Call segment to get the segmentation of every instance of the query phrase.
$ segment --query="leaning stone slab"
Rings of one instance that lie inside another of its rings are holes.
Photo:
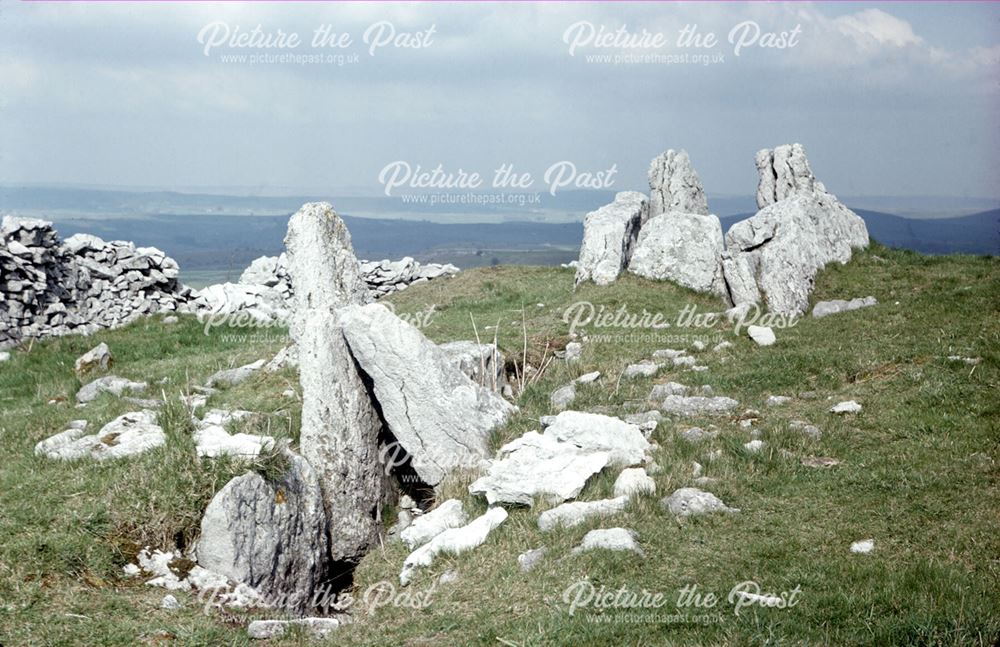
[[[821,318],[833,314],[850,311],[872,306],[877,305],[877,300],[872,296],[861,298],[857,298],[849,300],[834,300],[817,302],[813,308],[812,315],[815,318]]]
[[[577,497],[589,478],[603,469],[610,462],[610,453],[606,451],[583,450],[574,444],[532,431],[505,445],[498,451],[498,458],[491,463],[487,473],[469,486],[470,493],[485,496],[489,504],[501,503],[524,505],[532,505],[536,496],[551,502],[556,503]]]
[[[70,429],[60,433],[36,445],[35,452],[50,458],[68,460],[83,458],[91,458],[97,460],[105,460],[133,456],[163,445],[166,441],[166,435],[157,423],[157,415],[154,411],[143,410],[124,414],[105,425],[96,435],[82,436],[83,429]]]
[[[446,530],[410,554],[404,562],[400,577],[400,583],[404,586],[410,582],[416,569],[430,566],[439,554],[448,554],[457,555],[480,546],[492,531],[507,519],[508,513],[502,507],[494,507],[465,526]]]
[[[286,452],[291,466],[278,482],[272,484],[255,472],[249,472],[230,481],[210,502],[201,521],[201,535],[196,549],[199,566],[256,588],[265,598],[278,601],[277,607],[301,613],[311,609],[311,599],[327,576],[329,544],[326,519],[318,475],[302,457]]]
[[[613,282],[627,266],[640,229],[647,218],[649,205],[645,195],[632,191],[617,193],[614,202],[586,215],[584,226],[584,235],[576,272],[575,285],[589,280],[599,285],[607,285]]]
[[[617,498],[594,501],[564,503],[541,514],[538,519],[538,528],[543,531],[548,531],[558,527],[569,528],[579,525],[592,518],[614,515],[625,510],[629,500],[629,496],[617,496]]]
[[[489,455],[488,441],[491,431],[504,423],[516,408],[494,392],[473,382],[452,363],[449,357],[412,325],[402,320],[381,304],[363,305],[340,309],[340,324],[353,357],[371,382],[373,391],[390,431],[412,458],[412,464],[418,475],[429,485],[438,485],[448,472],[457,467],[474,465]]]

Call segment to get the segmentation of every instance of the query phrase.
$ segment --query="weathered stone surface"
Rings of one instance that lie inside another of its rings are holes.
[[[682,439],[691,443],[696,443],[712,439],[718,436],[718,431],[706,431],[699,427],[692,427],[681,432],[677,435]]]
[[[561,411],[566,409],[572,404],[576,397],[576,387],[575,383],[569,383],[558,388],[550,394],[550,404],[553,409],[557,411]]]
[[[757,152],[755,159],[759,177],[756,199],[758,210],[790,197],[801,195],[825,194],[826,190],[822,183],[817,180],[811,169],[803,147],[799,143],[788,145],[781,145],[771,149],[763,149]]]
[[[355,562],[377,536],[375,513],[383,498],[383,475],[379,462],[379,439],[382,423],[342,333],[335,309],[364,302],[368,297],[345,225],[328,203],[311,203],[303,206],[290,220],[285,240],[288,265],[294,291],[291,333],[297,348],[302,399],[302,420],[300,443],[303,456],[317,473],[329,526],[331,560]]]
[[[577,497],[589,478],[604,468],[610,462],[610,452],[604,451],[582,450],[574,444],[531,431],[505,445],[499,450],[497,459],[492,462],[486,474],[468,487],[471,493],[485,496],[489,504],[501,503],[527,505],[532,505],[536,496],[556,503]]]
[[[873,552],[875,548],[875,539],[866,539],[853,542],[850,547],[850,552],[858,554],[865,554]]]
[[[726,292],[721,256],[724,249],[723,236],[720,221],[716,216],[677,212],[669,212],[651,218],[642,226],[628,266],[630,272],[653,280],[669,280],[694,290],[725,296]]]
[[[255,472],[249,472],[232,480],[215,495],[206,510],[201,523],[201,535],[196,548],[198,562],[202,567],[253,587],[278,607],[301,613],[311,608],[313,596],[328,575],[329,547],[327,533],[327,520],[318,475],[303,458],[288,452],[290,468],[278,483],[270,483]]]
[[[401,540],[412,550],[426,543],[446,530],[462,526],[466,524],[468,520],[460,500],[454,499],[449,499],[430,511],[415,518],[409,526],[400,533]]]
[[[234,368],[221,370],[210,376],[206,382],[206,386],[210,388],[227,387],[235,386],[247,380],[266,365],[267,361],[262,359],[249,364]]]
[[[716,512],[736,512],[740,510],[728,507],[713,494],[696,488],[680,488],[661,501],[662,506],[675,516],[682,517],[706,514]]]
[[[859,413],[863,408],[861,404],[853,400],[841,402],[833,406],[830,410],[831,413],[838,414]]]
[[[520,554],[518,557],[518,563],[522,572],[528,572],[534,569],[542,560],[547,552],[547,548],[543,546],[536,549],[532,549]]]
[[[411,581],[416,569],[430,566],[438,554],[450,554],[457,555],[480,546],[492,531],[507,519],[508,513],[502,507],[494,507],[465,526],[446,530],[410,554],[404,562],[400,577],[400,583],[405,586]]]
[[[637,192],[621,192],[616,195],[614,202],[588,214],[584,223],[584,234],[575,279],[576,285],[588,280],[600,285],[611,284],[628,265],[632,250],[641,228],[648,216],[649,204],[645,196]]]
[[[290,627],[303,627],[306,635],[310,638],[316,640],[322,640],[327,638],[343,624],[339,618],[323,617],[309,617],[286,620],[255,620],[250,622],[247,627],[248,637],[252,639],[265,640],[284,636]]]
[[[702,215],[709,215],[707,201],[702,184],[690,161],[688,154],[683,150],[677,151],[670,149],[653,159],[648,172],[648,178],[650,190],[650,217],[669,212],[679,212]]]
[[[611,528],[609,529],[598,529],[590,531],[585,535],[580,545],[571,550],[573,555],[588,551],[601,549],[619,552],[632,552],[644,557],[644,552],[636,540],[636,535],[634,531],[623,528]]]
[[[566,411],[557,415],[554,422],[545,429],[544,435],[560,441],[571,443],[585,452],[609,452],[610,464],[625,467],[640,464],[651,447],[637,426],[606,415],[573,411]]]
[[[760,326],[752,325],[747,328],[747,335],[759,346],[768,346],[773,345],[777,340],[772,328]]]
[[[616,497],[629,497],[655,494],[656,488],[655,482],[646,472],[645,468],[628,468],[622,471],[614,483],[614,493]]]
[[[816,303],[812,311],[813,318],[821,318],[833,314],[850,311],[872,306],[877,305],[877,300],[872,296],[852,299],[848,301],[840,300],[821,301]]]
[[[723,256],[723,271],[733,304],[760,303],[772,311],[785,314],[804,314],[816,273],[828,263],[837,262],[843,264],[850,260],[853,249],[867,247],[869,240],[864,221],[830,195],[824,194],[796,195],[767,206],[751,218],[734,224],[726,235],[726,252]]]
[[[109,370],[113,363],[113,356],[107,344],[102,342],[76,360],[74,366],[75,373],[79,376],[83,376],[96,371],[105,372]]]
[[[668,395],[660,403],[660,409],[669,414],[684,416],[691,416],[707,414],[721,414],[729,412],[738,405],[737,401],[731,398],[720,396],[713,397]]]
[[[91,458],[97,460],[108,460],[136,455],[162,445],[166,442],[166,437],[161,427],[157,424],[157,417],[155,411],[144,410],[121,415],[107,424],[96,434],[83,437],[83,428],[72,428],[38,443],[35,448],[35,453],[55,459],[71,460],[81,458]]]
[[[649,400],[654,401],[658,401],[670,395],[686,395],[692,390],[688,386],[675,382],[671,381],[661,384],[654,385],[649,395]]]
[[[569,528],[579,525],[592,518],[614,515],[625,510],[629,500],[628,496],[615,494],[617,498],[594,501],[564,503],[542,513],[538,519],[538,528],[543,531],[548,531],[558,527]]]
[[[116,376],[111,375],[96,379],[82,387],[76,394],[77,403],[85,404],[93,401],[103,393],[109,393],[120,398],[125,392],[134,393],[139,393],[145,390],[148,385],[144,382],[136,382]]]
[[[476,384],[454,366],[449,357],[412,325],[403,321],[381,304],[345,307],[340,312],[340,322],[353,358],[371,381],[374,394],[390,431],[412,458],[412,467],[427,484],[436,485],[455,467],[472,465],[489,456],[488,440],[491,431],[505,421],[517,409],[497,394]]]
[[[627,365],[623,373],[623,377],[627,378],[646,377],[651,377],[655,375],[659,369],[660,366],[653,362],[647,360],[642,362]]]

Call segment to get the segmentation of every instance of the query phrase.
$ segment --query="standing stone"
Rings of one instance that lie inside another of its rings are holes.
[[[709,215],[706,197],[699,177],[691,165],[688,155],[684,150],[676,151],[670,149],[653,159],[648,174],[650,190],[650,218],[668,212],[677,212],[704,215]]]
[[[289,268],[294,289],[294,312],[291,331],[298,348],[302,404],[301,449],[304,457],[317,473],[330,526],[330,557],[335,561],[355,561],[362,555],[377,531],[375,515],[379,507],[383,489],[378,459],[378,440],[381,422],[348,348],[337,321],[336,308],[366,301],[367,295],[346,226],[328,203],[308,203],[291,217],[285,241]]]
[[[759,176],[756,199],[758,210],[794,195],[812,195],[817,193],[826,194],[826,189],[822,182],[818,181],[812,171],[802,145],[798,143],[777,146],[773,149],[764,149],[757,152],[755,160]]]
[[[588,214],[584,223],[584,235],[575,280],[576,286],[588,279],[599,285],[611,284],[628,264],[632,250],[641,228],[648,216],[649,202],[643,194],[631,191],[617,193],[614,202]]]
[[[719,219],[713,215],[699,215],[691,213],[669,212],[651,218],[642,228],[628,267],[630,272],[655,280],[669,280],[696,291],[713,293],[721,296],[726,294],[721,258],[723,250],[723,236]]]
[[[196,549],[199,566],[224,575],[235,581],[252,586],[268,600],[279,601],[276,606],[295,612],[307,612],[313,605],[311,600],[327,576],[328,537],[326,531],[327,520],[318,477],[307,461],[287,451],[291,467],[279,481],[271,483],[255,472],[249,472],[232,480],[215,495],[202,517],[201,534]]]

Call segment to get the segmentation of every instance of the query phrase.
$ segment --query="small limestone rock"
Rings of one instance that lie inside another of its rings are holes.
[[[206,382],[206,386],[211,388],[224,387],[231,387],[240,384],[248,379],[267,364],[267,361],[262,359],[246,365],[231,369],[221,370],[210,376]]]
[[[833,314],[850,311],[872,306],[877,305],[877,300],[871,296],[863,298],[856,298],[848,301],[842,300],[834,300],[817,302],[812,311],[813,318],[821,318]]]
[[[97,460],[105,460],[132,456],[163,445],[166,441],[166,436],[161,427],[156,424],[157,414],[149,409],[135,412],[123,414],[107,424],[95,435],[83,436],[83,429],[69,429],[39,443],[35,448],[35,453],[55,459],[69,460],[87,457]]]
[[[663,399],[660,407],[665,413],[682,416],[691,416],[711,414],[721,414],[729,412],[739,404],[735,399],[721,396],[710,397],[698,396],[686,396],[670,395]]]
[[[718,431],[707,431],[697,427],[692,427],[678,434],[681,439],[691,443],[696,443],[715,438],[718,434]]]
[[[574,381],[578,384],[590,384],[596,382],[600,378],[601,374],[598,370],[593,372],[590,372],[580,376]]]
[[[113,364],[113,356],[107,344],[103,342],[80,357],[75,361],[74,368],[76,374],[81,377],[93,372],[105,372],[109,370]]]
[[[747,332],[750,338],[759,346],[768,346],[773,345],[776,341],[776,337],[773,331],[770,327],[765,327],[752,325],[747,327]]]
[[[653,362],[646,361],[635,364],[631,364],[626,367],[623,373],[624,378],[651,377],[659,370],[659,366]]]
[[[632,552],[644,557],[644,552],[636,541],[636,535],[634,531],[623,528],[611,528],[609,529],[598,529],[590,531],[585,535],[580,545],[574,548],[571,554],[575,554],[600,549],[618,552]]]
[[[567,362],[577,361],[581,359],[583,347],[580,342],[568,342],[564,350],[564,357]]]
[[[518,557],[518,562],[521,572],[529,572],[539,564],[544,557],[548,549],[544,546],[536,549],[532,549],[520,554]]]
[[[399,578],[403,586],[409,584],[417,568],[430,566],[438,554],[448,554],[457,555],[473,549],[482,544],[490,533],[507,519],[508,513],[501,507],[489,508],[486,513],[464,526],[446,530],[410,554],[405,560]]]
[[[555,411],[563,411],[572,404],[576,397],[576,387],[574,383],[569,383],[555,390],[550,396],[550,404]]]
[[[180,605],[177,599],[173,595],[167,594],[163,598],[160,604],[160,608],[167,610],[174,610],[179,609]]]
[[[831,413],[840,414],[859,413],[862,409],[862,405],[853,400],[841,402],[833,406],[830,410]]]
[[[744,448],[751,453],[758,453],[763,450],[766,445],[765,441],[759,440],[753,440],[744,444]]]
[[[144,382],[135,382],[116,376],[112,375],[97,379],[87,384],[80,389],[76,395],[77,403],[84,404],[91,402],[103,393],[110,393],[119,398],[124,392],[135,393],[139,393],[145,390],[148,385]]]
[[[766,403],[769,406],[780,406],[791,402],[792,398],[788,396],[776,396],[772,395],[767,398]]]
[[[726,505],[712,493],[695,488],[680,488],[661,501],[662,506],[671,513],[678,517],[684,517],[719,512],[729,513],[740,511]]]
[[[646,470],[641,468],[628,468],[622,471],[616,480],[614,486],[614,493],[616,497],[629,497],[647,495],[654,495],[656,488],[655,482],[651,477],[647,475]]]
[[[850,547],[850,552],[858,554],[865,554],[873,552],[875,547],[875,539],[866,539],[853,542]]]
[[[11,357],[10,352],[6,351],[0,351],[0,363],[3,363],[9,361]]]
[[[703,466],[699,462],[695,461],[692,464],[692,477],[697,479],[702,475],[703,471]]]
[[[460,500],[454,499],[449,499],[434,509],[416,518],[406,529],[401,532],[400,537],[410,550],[414,549],[426,543],[446,530],[462,526],[466,524],[468,520]]]
[[[616,498],[594,501],[564,503],[541,514],[538,519],[538,528],[543,531],[548,531],[558,527],[570,528],[579,525],[592,518],[612,515],[623,511],[628,504],[629,496],[616,494]]]
[[[323,617],[309,617],[289,620],[257,620],[250,622],[247,628],[247,634],[251,639],[266,640],[284,636],[290,626],[303,626],[307,636],[316,640],[322,640],[327,638],[343,624],[339,619]]]
[[[826,457],[808,456],[810,457],[803,458],[801,462],[804,466],[816,468],[823,468],[832,467],[840,464],[842,462],[836,458]]]

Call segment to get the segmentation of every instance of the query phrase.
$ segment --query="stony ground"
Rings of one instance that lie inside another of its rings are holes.
[[[356,574],[359,623],[341,630],[331,643],[357,645],[813,644],[992,645],[1000,634],[1000,468],[1000,262],[994,258],[929,258],[876,246],[848,265],[821,273],[813,300],[875,295],[880,305],[776,330],[778,344],[762,349],[729,327],[632,330],[590,327],[580,362],[556,362],[519,398],[522,414],[497,434],[496,445],[537,427],[553,389],[584,373],[599,369],[602,380],[580,388],[572,408],[621,415],[643,410],[653,383],[705,384],[741,402],[734,416],[661,422],[656,432],[657,498],[642,499],[614,518],[542,534],[535,525],[539,510],[515,510],[476,552],[438,560],[403,590],[396,579],[407,549],[390,542],[369,554]],[[61,463],[32,456],[33,445],[78,417],[100,424],[136,407],[107,395],[80,411],[71,404],[80,383],[73,373],[74,359],[102,340],[116,353],[115,374],[148,382],[170,399],[216,371],[271,356],[285,343],[284,330],[204,330],[190,317],[170,326],[155,318],[91,338],[53,339],[16,352],[0,371],[0,644],[246,644],[246,619],[262,615],[205,613],[195,597],[179,593],[180,610],[161,610],[162,591],[121,575],[141,546],[188,546],[196,534],[201,512],[216,489],[247,468],[224,460],[195,460],[185,410],[172,404],[159,414],[169,439],[165,447],[122,461]],[[421,322],[434,341],[474,338],[473,324],[484,342],[495,335],[511,360],[521,356],[526,335],[528,363],[540,365],[546,344],[559,348],[570,339],[562,313],[574,302],[664,313],[672,322],[686,305],[716,311],[717,302],[674,287],[626,277],[610,288],[584,287],[572,294],[572,270],[502,267],[465,272],[454,279],[413,287],[391,298],[398,312]],[[299,401],[282,393],[299,385],[292,371],[257,377],[212,397],[209,405],[257,411],[251,430],[296,439]],[[679,521],[662,510],[657,499],[693,482],[692,461],[718,482],[706,487],[742,513]],[[576,608],[572,616],[564,595],[588,587],[662,594],[667,604],[655,609]],[[569,554],[588,530],[614,525],[635,529],[644,554]],[[686,348],[709,370],[661,369],[654,377],[621,378],[622,369],[662,348]],[[773,594],[800,589],[792,608],[744,608],[737,616],[726,598],[733,586],[750,579]],[[580,495],[585,501],[612,496],[613,472],[596,477]],[[464,493],[468,478],[458,475],[444,489],[476,514],[486,506]],[[517,555],[540,544],[549,547],[545,560],[531,573],[520,572]],[[693,425],[718,428],[719,436],[696,446],[676,437]],[[675,605],[683,588],[720,598],[714,606]],[[861,413],[834,417],[828,408],[850,398],[863,404]],[[799,418],[823,431],[818,441],[788,428]],[[395,584],[394,598],[363,594],[382,580]],[[802,465],[808,457],[835,457],[841,464],[826,469]],[[724,351],[692,351],[694,341],[734,343]],[[874,552],[853,555],[851,542],[874,538]],[[755,430],[767,446],[757,454],[743,448]],[[750,429],[738,421],[746,408],[760,412]],[[769,395],[793,396],[784,406],[766,406]],[[275,468],[266,457],[251,467],[268,475]],[[297,644],[306,640],[296,634],[270,644]],[[458,572],[455,581],[437,582],[448,571]],[[982,358],[973,365],[947,357]]]

